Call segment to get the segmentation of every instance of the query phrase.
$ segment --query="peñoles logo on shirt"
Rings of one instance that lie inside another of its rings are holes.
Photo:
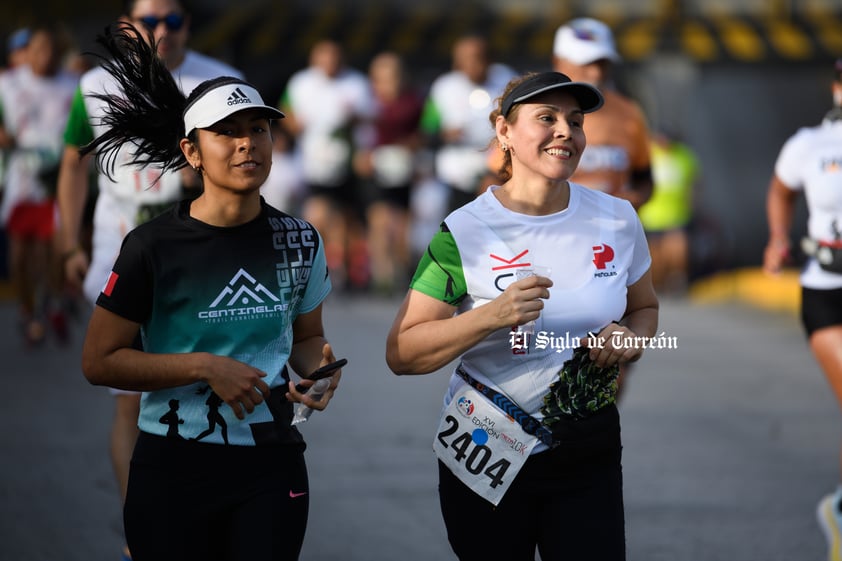
[[[609,263],[614,260],[615,254],[613,248],[605,243],[592,247],[594,254],[594,259],[592,261],[598,270],[594,275],[594,277],[610,277],[618,275],[616,271],[604,271]]]
[[[593,262],[598,270],[603,270],[606,268],[606,264],[610,262],[614,259],[614,252],[612,247],[606,244],[600,244],[602,245],[593,246],[594,256]]]

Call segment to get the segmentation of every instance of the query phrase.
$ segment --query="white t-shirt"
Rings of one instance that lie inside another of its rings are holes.
[[[316,67],[309,67],[293,74],[287,86],[284,100],[303,129],[297,143],[297,152],[305,178],[309,183],[322,186],[339,186],[346,180],[349,172],[355,121],[370,118],[374,113],[374,102],[367,78],[361,73],[347,67],[332,78]]]
[[[534,329],[535,336],[526,350],[513,347],[510,329],[497,330],[461,356],[465,370],[478,381],[507,395],[525,411],[539,419],[543,398],[564,362],[573,355],[575,337],[585,343],[589,333],[597,333],[608,324],[623,318],[627,303],[627,287],[638,281],[649,268],[651,261],[643,228],[632,206],[626,201],[570,182],[570,201],[567,209],[551,215],[533,216],[516,213],[504,207],[493,193],[498,187],[493,187],[468,204],[450,214],[444,222],[449,233],[439,232],[439,244],[434,239],[413,280],[411,288],[457,305],[459,313],[484,305],[500,295],[516,278],[516,271],[528,265],[550,268],[553,285]],[[459,375],[453,374],[445,400],[446,405],[465,382]],[[547,337],[542,349],[540,336]]]
[[[473,192],[476,188],[477,180],[487,169],[487,148],[495,133],[488,118],[497,99],[503,92],[507,84],[516,74],[510,67],[499,64],[491,64],[488,70],[486,82],[479,84],[474,83],[462,72],[453,70],[436,78],[431,87],[428,101],[435,109],[440,119],[440,129],[461,131],[460,141],[441,147],[436,154],[436,173],[443,182],[464,191]]]
[[[834,241],[834,222],[837,230],[842,230],[842,121],[824,120],[820,126],[800,128],[783,146],[775,165],[775,174],[790,190],[804,192],[808,210],[808,234],[812,239]],[[824,271],[815,259],[810,258],[801,274],[801,282],[804,287],[815,289],[831,289],[842,288],[842,275]]]
[[[142,168],[128,163],[131,156],[129,144],[118,152],[116,169],[113,182],[101,173],[99,179],[99,195],[115,198],[122,213],[129,221],[127,225],[129,229],[134,227],[134,219],[138,205],[174,201],[180,198],[181,181],[178,172],[169,172],[161,176],[160,170],[151,166]],[[221,76],[232,76],[241,78],[242,74],[228,65],[192,51],[188,51],[183,62],[172,74],[184,94],[188,95],[197,85],[206,80]],[[116,80],[100,66],[84,74],[80,82],[80,88],[83,95],[88,119],[96,137],[107,131],[101,121],[104,114],[105,103],[93,95],[105,92],[119,95],[120,91]]]
[[[463,131],[463,144],[477,148],[485,148],[493,137],[494,131],[489,120],[489,115],[495,105],[495,101],[503,92],[508,82],[516,75],[513,69],[501,64],[493,64],[489,66],[486,81],[482,84],[475,84],[462,72],[452,71],[438,77],[432,84],[429,96],[440,116],[442,129],[457,129]]]
[[[2,223],[6,222],[15,206],[23,201],[36,203],[46,200],[49,194],[48,189],[39,178],[39,174],[56,167],[59,163],[63,149],[62,135],[77,83],[77,77],[67,72],[61,72],[49,77],[35,75],[29,66],[23,65],[0,74],[0,105],[2,109],[3,127],[15,140],[15,146],[10,155],[7,166],[6,185],[2,209]]]

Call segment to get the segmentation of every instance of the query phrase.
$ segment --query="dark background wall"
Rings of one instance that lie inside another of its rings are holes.
[[[307,52],[314,41],[329,35],[345,45],[350,63],[363,71],[374,54],[386,48],[400,52],[408,61],[416,87],[424,90],[435,76],[449,68],[449,49],[456,36],[475,29],[488,35],[496,59],[522,71],[548,69],[554,29],[572,17],[588,15],[601,18],[613,27],[624,61],[617,76],[618,85],[641,102],[654,128],[665,126],[680,133],[696,150],[704,167],[699,206],[716,234],[704,239],[720,254],[719,266],[733,267],[759,265],[766,234],[764,207],[765,191],[779,147],[800,126],[817,124],[830,106],[829,84],[834,57],[842,56],[842,0],[729,0],[591,0],[569,1],[523,0],[516,2],[459,0],[413,3],[385,0],[238,0],[193,2],[192,47],[228,61],[241,68],[269,100],[278,99],[290,74],[306,65]],[[4,0],[0,8],[0,32],[3,36],[41,16],[63,21],[80,51],[94,49],[94,36],[119,13],[121,3],[87,0],[70,3],[50,0],[28,5]],[[796,228],[804,228],[803,207]]]

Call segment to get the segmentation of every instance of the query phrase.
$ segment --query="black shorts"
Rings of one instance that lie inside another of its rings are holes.
[[[126,539],[135,561],[294,561],[298,559],[306,528],[309,504],[309,487],[302,445],[232,446],[168,438],[140,432],[132,459],[124,515]]]
[[[586,559],[605,561],[623,561],[625,557],[625,541],[619,416],[613,404],[589,419],[572,421],[558,431],[561,443],[557,448],[531,455],[496,508],[461,482],[443,463],[439,461],[439,486],[440,502],[449,542],[460,561],[486,561],[493,559],[534,560],[536,547],[543,561],[560,561]]]
[[[801,320],[808,337],[812,335],[815,331],[826,327],[842,325],[842,288],[838,289],[821,290],[802,287]]]

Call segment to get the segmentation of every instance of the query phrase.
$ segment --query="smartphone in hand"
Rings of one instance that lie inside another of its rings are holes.
[[[332,376],[334,372],[347,364],[348,360],[344,358],[323,366],[319,368],[306,377],[305,379],[314,381]],[[295,390],[300,393],[304,393],[308,388],[299,383],[295,386]]]

